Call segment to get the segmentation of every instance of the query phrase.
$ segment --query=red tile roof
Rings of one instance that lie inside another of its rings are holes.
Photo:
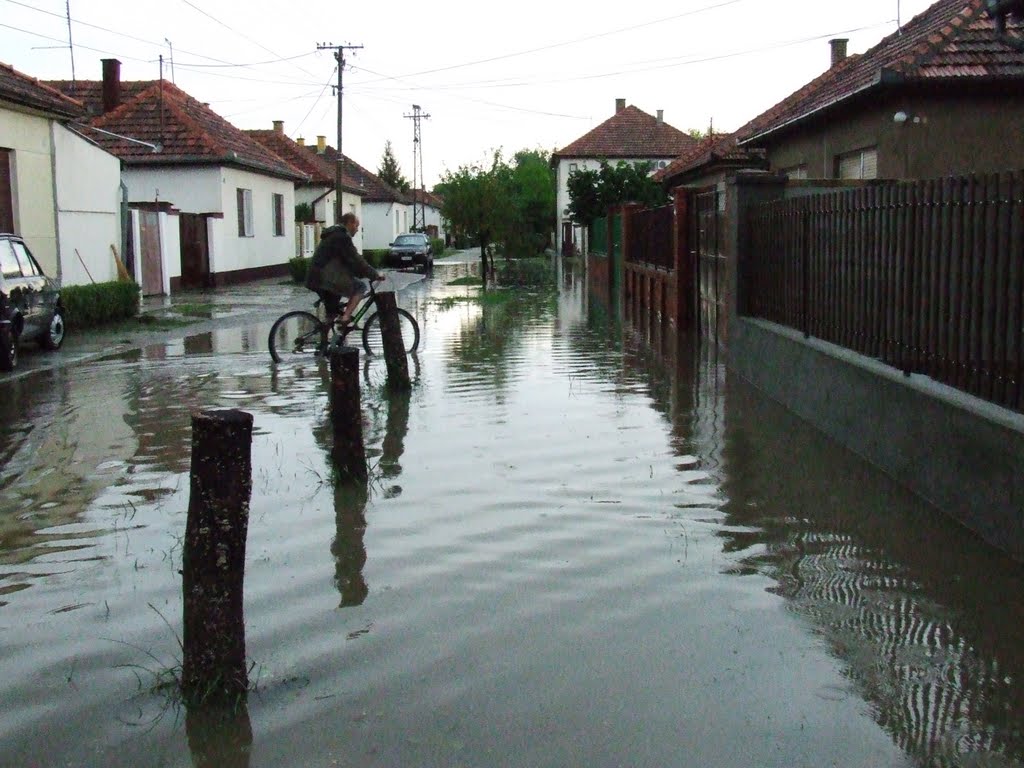
[[[714,166],[741,166],[753,168],[767,168],[767,162],[762,151],[755,149],[745,149],[738,146],[736,140],[736,133],[730,134],[718,134],[700,141],[690,150],[682,154],[668,165],[654,174],[653,179],[658,182],[669,181]]]
[[[167,81],[134,81],[121,83],[121,105],[105,114],[98,114],[88,120],[88,125],[96,129],[160,146],[159,150],[121,138],[86,129],[85,133],[104,149],[120,158],[126,165],[215,164],[239,166],[286,179],[305,180],[307,175],[218,115],[205,105]],[[96,103],[96,95],[102,92],[102,82],[77,82],[74,91],[92,109]],[[66,80],[53,85],[72,87]]]
[[[430,206],[438,210],[442,208],[443,202],[441,198],[431,192],[424,189],[413,189],[411,195],[416,203],[422,203],[427,206]]]
[[[949,80],[960,88],[980,79],[1024,78],[1024,52],[1016,49],[999,39],[994,21],[985,14],[985,0],[940,0],[903,27],[863,54],[849,57],[738,130],[739,142],[743,144],[807,117],[853,96],[884,84]],[[1010,34],[1024,39],[1024,26],[1011,21],[1008,26]]]
[[[334,163],[327,160],[325,156],[310,151],[285,135],[274,130],[247,130],[243,132],[270,150],[307,176],[311,184],[333,188],[336,180],[336,168]],[[342,190],[363,196],[366,191],[350,174],[344,174],[342,180]]]
[[[344,173],[367,191],[363,197],[363,203],[384,202],[396,202],[402,204],[412,204],[412,196],[394,188],[384,182],[375,174],[363,167],[347,156],[344,157]],[[328,144],[323,155],[330,162],[335,162],[337,157],[337,150]],[[306,148],[314,154],[318,150],[314,145]]]
[[[85,109],[82,103],[65,95],[61,91],[16,70],[9,65],[0,62],[0,102],[7,102],[37,110],[58,118],[77,118],[85,115]]]
[[[689,135],[633,106],[628,106],[583,136],[553,154],[553,158],[654,158],[675,157],[691,148],[697,142]]]

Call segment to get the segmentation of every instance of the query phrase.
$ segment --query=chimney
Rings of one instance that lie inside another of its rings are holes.
[[[617,98],[615,103],[616,105],[615,110],[617,114],[623,111],[626,107],[626,98]]]
[[[829,41],[831,48],[831,66],[833,68],[847,58],[847,49],[848,39],[837,38]]]
[[[326,147],[326,135],[317,135],[317,154],[324,154]]]
[[[280,135],[284,135],[284,121],[280,120],[272,120],[274,133]]]
[[[104,114],[118,107],[121,101],[120,76],[120,61],[116,59],[102,59],[102,101]]]
[[[299,137],[295,140],[299,147],[304,147],[305,145],[305,141],[304,137]]]
[[[660,126],[664,121],[664,110],[660,109],[656,112],[657,118],[657,122]]]

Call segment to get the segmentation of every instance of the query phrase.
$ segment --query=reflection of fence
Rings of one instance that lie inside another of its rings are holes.
[[[763,204],[750,210],[751,257],[747,271],[747,312],[877,358],[908,372],[918,372],[1008,407],[1023,410],[1024,312],[1024,173],[879,185]]]
[[[674,212],[672,204],[656,208],[638,211],[633,214],[631,222],[632,241],[626,253],[629,261],[647,264],[664,269],[674,269],[674,251],[673,234]]]

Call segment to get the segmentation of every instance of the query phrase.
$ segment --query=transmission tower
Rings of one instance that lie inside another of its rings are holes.
[[[413,185],[414,196],[413,217],[413,231],[425,231],[426,227],[425,216],[425,200],[418,194],[419,186],[424,183],[422,160],[421,120],[431,118],[429,114],[423,113],[419,105],[413,105],[413,114],[404,114],[405,118],[413,120],[414,128],[414,148],[413,171],[414,176]]]

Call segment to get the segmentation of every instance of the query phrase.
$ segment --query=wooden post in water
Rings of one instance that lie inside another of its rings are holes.
[[[248,687],[243,606],[243,588],[246,544],[251,487],[251,449],[253,418],[251,414],[237,410],[207,410],[192,415],[191,487],[182,560],[183,586],[183,659],[182,680],[186,701],[212,701],[236,700],[245,695]]]
[[[368,477],[362,429],[361,401],[359,383],[359,351],[356,347],[343,346],[331,350],[330,357],[331,383],[331,418],[334,442],[332,456],[335,466],[341,476],[356,480],[366,481]]]
[[[406,390],[411,388],[408,365],[397,307],[395,292],[383,292],[377,294],[377,300],[384,353],[388,374],[388,384],[391,389]]]

